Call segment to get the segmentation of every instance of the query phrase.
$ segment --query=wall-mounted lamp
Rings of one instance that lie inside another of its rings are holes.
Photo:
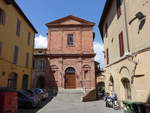
[[[143,28],[145,24],[146,20],[146,18],[144,17],[146,17],[142,12],[138,12],[135,16],[129,23],[130,26],[131,24],[134,20],[138,19],[140,22],[138,30],[138,35],[140,32]]]
[[[137,12],[135,16],[129,23],[129,25],[131,25],[133,21],[137,19],[141,21],[143,19],[146,17],[142,12],[138,12],[138,14]]]

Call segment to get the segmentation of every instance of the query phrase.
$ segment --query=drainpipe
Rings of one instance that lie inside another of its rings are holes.
[[[124,6],[124,10],[125,22],[126,33],[127,41],[127,52],[130,53],[132,51],[130,51],[129,38],[128,28],[127,15],[126,5],[125,1],[127,0],[123,0]]]
[[[131,86],[132,90],[131,88],[131,98],[132,100],[136,98],[134,97],[132,97],[132,95],[135,95],[136,94],[135,85],[133,83],[135,72],[137,66],[139,61],[135,61],[133,60],[135,56],[136,55],[132,55],[131,53],[130,57],[132,57],[131,61],[134,65],[134,69],[132,71],[131,80],[132,88]],[[126,2],[125,1],[127,0],[122,0],[124,1],[124,5],[125,19],[125,23],[127,38],[127,47],[129,54],[131,52],[129,42],[129,32],[128,27],[127,16],[127,12],[126,8],[127,10],[126,6]],[[127,56],[128,58],[129,59],[129,56]],[[131,60],[129,60],[129,61],[130,61]]]

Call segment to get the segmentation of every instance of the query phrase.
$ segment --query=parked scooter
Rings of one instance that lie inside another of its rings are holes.
[[[113,103],[113,109],[116,110],[120,110],[121,108],[119,102],[116,100],[114,100]]]
[[[120,108],[119,102],[117,100],[117,96],[115,94],[111,96],[109,96],[108,92],[107,95],[105,97],[105,101],[106,107],[109,107],[114,109],[115,110],[119,110]]]
[[[105,103],[106,107],[114,108],[113,107],[113,101],[111,97],[109,96],[107,97],[105,97]]]

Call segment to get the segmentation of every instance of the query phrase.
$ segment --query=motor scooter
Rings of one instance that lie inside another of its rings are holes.
[[[116,110],[120,110],[121,108],[119,102],[116,100],[114,100],[113,103],[113,109]]]
[[[106,107],[110,107],[113,108],[113,101],[111,97],[110,96],[106,96],[108,97],[105,97],[105,103]]]
[[[106,107],[109,107],[114,109],[115,110],[119,110],[120,108],[119,101],[118,103],[117,99],[110,96],[106,97],[105,98],[105,103]]]

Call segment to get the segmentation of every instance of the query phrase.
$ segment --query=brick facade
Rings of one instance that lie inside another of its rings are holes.
[[[56,87],[62,89],[66,88],[73,89],[91,89],[95,88],[95,74],[94,57],[95,55],[93,49],[93,42],[94,38],[92,30],[94,23],[72,16],[68,16],[61,19],[46,24],[48,28],[48,47],[47,54],[48,58],[47,69],[47,82],[50,88],[51,87]],[[69,39],[68,37],[69,33],[70,35],[72,39]],[[69,70],[71,71],[66,71]],[[75,86],[70,86],[73,85]]]

